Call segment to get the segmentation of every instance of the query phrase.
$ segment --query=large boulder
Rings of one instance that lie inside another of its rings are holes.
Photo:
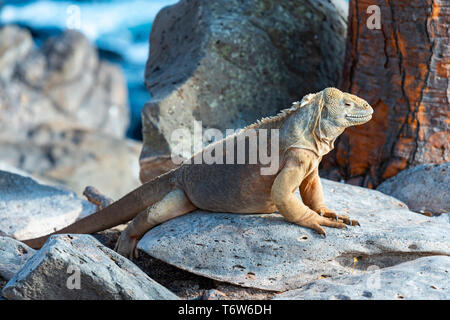
[[[28,132],[41,124],[54,122],[77,125],[119,137],[123,137],[129,122],[129,116],[127,90],[123,74],[119,68],[99,59],[97,51],[81,33],[71,30],[49,40],[39,49],[33,48],[32,37],[28,31],[15,26],[4,26],[0,31],[0,108],[2,116],[0,120],[0,137],[16,140],[27,137]]]
[[[102,133],[87,131],[81,128],[69,128],[62,125],[53,124],[39,126],[30,131],[27,139],[22,141],[12,141],[0,139],[0,158],[5,163],[31,173],[38,178],[65,186],[81,195],[85,187],[90,185],[94,186],[102,192],[115,199],[119,198],[140,185],[139,176],[139,166],[138,162],[141,143],[126,139],[119,139]]]
[[[177,300],[177,296],[150,278],[135,265],[112,250],[104,246],[90,235],[59,235],[50,237],[41,250],[28,260],[23,267],[6,285],[1,292],[5,298],[12,300],[59,300],[63,299],[77,300],[81,299],[88,300],[100,299],[129,300]]]
[[[92,185],[116,199],[140,184],[138,162],[141,144],[123,139],[129,122],[128,101],[126,83],[120,68],[99,59],[97,51],[81,33],[71,30],[49,39],[38,49],[33,47],[32,37],[26,29],[8,25],[0,29],[0,158],[4,163],[30,173],[42,179],[62,184],[81,194],[86,185]]]
[[[0,29],[0,78],[3,80],[9,80],[13,74],[17,65],[29,54],[33,46],[33,41],[31,35],[23,30],[13,26],[9,26]]]
[[[194,121],[201,121],[204,128],[215,128],[220,130],[242,128],[262,117],[276,114],[278,110],[288,107],[294,101],[299,100],[307,93],[320,91],[325,87],[337,85],[343,64],[346,32],[346,8],[343,0],[306,0],[264,1],[256,0],[242,1],[238,0],[220,1],[181,0],[176,4],[162,9],[154,21],[150,37],[150,54],[146,67],[145,82],[153,98],[145,106],[142,114],[144,146],[141,155],[141,178],[144,182],[173,167],[170,157],[175,145],[170,136],[176,128],[187,128],[192,135],[194,131]]]
[[[326,238],[309,229],[289,223],[278,214],[254,214],[250,215],[203,212],[199,211],[176,218],[154,228],[145,234],[138,244],[138,248],[156,258],[182,269],[210,278],[243,286],[269,290],[282,291],[298,288],[320,277],[333,277],[349,275],[355,270],[366,270],[373,265],[381,268],[390,267],[406,261],[429,255],[450,255],[450,225],[410,211],[402,202],[377,191],[330,181],[322,179],[326,203],[332,209],[341,214],[346,214],[359,221],[362,226],[343,229],[326,228]]]
[[[448,1],[442,0],[433,1],[411,0],[349,0],[348,34],[344,69],[340,89],[357,95],[365,99],[374,109],[372,120],[365,125],[348,128],[336,141],[334,150],[322,160],[322,164],[325,169],[322,175],[339,180],[343,179],[349,183],[370,187],[375,187],[385,180],[394,176],[402,170],[424,163],[442,163],[450,161],[450,152],[449,107],[450,103],[448,66],[450,57],[448,46],[450,13]]]
[[[327,278],[314,281],[299,289],[289,291],[275,296],[274,300],[356,300],[404,300],[446,300],[450,299],[450,257],[446,256],[433,256],[421,258],[383,269],[375,269],[359,274],[349,275],[333,278]]]
[[[423,164],[403,171],[392,178],[387,180],[377,187],[377,190],[394,197],[406,203],[411,210],[418,212],[425,213],[440,214],[446,212],[450,212],[450,161],[442,164]]]
[[[19,241],[13,239],[9,237],[0,237],[0,278],[7,280],[10,280],[23,266],[29,258],[33,256],[36,251],[23,243]]]
[[[96,211],[96,206],[88,202],[77,197],[73,192],[66,190],[42,184],[29,177],[21,176],[10,172],[0,171],[0,234],[22,240],[42,236],[60,229]]]

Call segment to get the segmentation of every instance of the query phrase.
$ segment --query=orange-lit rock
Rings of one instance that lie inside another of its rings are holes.
[[[450,2],[443,0],[351,0],[348,27],[348,34],[345,63],[341,88],[367,100],[374,108],[373,120],[365,125],[352,128],[346,131],[336,143],[335,151],[326,157],[323,162],[324,174],[331,172],[336,180],[336,167],[340,175],[338,179],[361,181],[364,186],[375,186],[385,179],[393,176],[405,168],[422,163],[443,163],[450,159],[449,100],[447,93],[449,86],[449,65],[450,58],[448,30],[448,21],[450,21]],[[381,8],[381,29],[369,29],[366,24],[368,18],[367,7],[375,4]]]

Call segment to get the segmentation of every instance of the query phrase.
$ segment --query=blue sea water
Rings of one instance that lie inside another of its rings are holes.
[[[141,139],[140,112],[145,102],[149,100],[150,96],[144,85],[144,73],[149,47],[148,39],[153,20],[158,12],[162,7],[176,3],[178,0],[81,0],[69,1],[47,0],[36,1],[24,0],[0,0],[0,25],[9,24],[17,24],[30,29],[38,45],[48,37],[59,33],[68,28],[77,29],[84,33],[99,49],[101,57],[121,65],[126,76],[129,93],[129,100],[132,118],[131,124],[127,134],[130,138]]]

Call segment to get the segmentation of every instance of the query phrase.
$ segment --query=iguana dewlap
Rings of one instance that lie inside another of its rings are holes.
[[[287,221],[316,230],[319,234],[326,234],[322,226],[342,228],[347,224],[356,226],[357,222],[345,216],[339,216],[325,207],[322,188],[318,173],[318,167],[323,155],[330,151],[336,138],[348,127],[365,123],[371,119],[373,111],[369,104],[364,100],[334,88],[328,88],[323,91],[305,96],[302,101],[283,111],[277,116],[261,120],[238,133],[205,148],[202,153],[218,144],[225,146],[226,141],[238,139],[239,135],[245,135],[251,128],[259,135],[262,129],[279,129],[279,167],[273,174],[261,175],[261,164],[185,164],[150,181],[103,209],[54,233],[94,233],[133,220],[122,233],[116,245],[116,251],[128,257],[132,255],[139,239],[151,228],[170,219],[198,209],[216,212],[245,213],[271,213],[278,211]],[[50,235],[23,242],[34,248],[39,248]],[[301,200],[293,194],[299,189]],[[226,158],[226,150],[224,146],[223,155]]]

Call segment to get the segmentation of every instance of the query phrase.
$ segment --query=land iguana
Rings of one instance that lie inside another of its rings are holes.
[[[39,249],[50,235],[65,233],[94,233],[131,221],[118,239],[115,250],[128,258],[137,253],[136,248],[138,240],[151,228],[168,220],[198,209],[214,212],[245,213],[272,213],[277,211],[289,222],[315,230],[319,234],[326,235],[322,226],[341,228],[358,225],[358,221],[350,220],[346,215],[338,215],[326,207],[318,172],[318,167],[323,155],[333,149],[335,139],[348,127],[363,124],[371,119],[373,110],[366,101],[354,95],[342,92],[335,88],[327,88],[317,93],[305,96],[300,103],[294,103],[292,107],[281,111],[277,116],[265,118],[237,133],[217,142],[224,144],[253,129],[259,134],[260,129],[278,129],[279,143],[279,165],[275,173],[268,175],[261,175],[261,164],[198,164],[186,163],[142,185],[119,200],[80,220],[64,228],[49,235],[24,241],[28,246]],[[201,153],[210,152],[211,145],[201,151]],[[294,194],[296,190],[300,190],[301,200]],[[251,152],[247,152],[246,160]]]

